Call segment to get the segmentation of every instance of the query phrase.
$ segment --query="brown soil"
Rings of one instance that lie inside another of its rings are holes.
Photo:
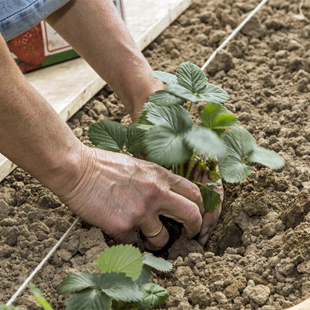
[[[298,13],[299,0],[270,0],[224,51],[219,54],[207,70],[210,81],[223,87],[231,95],[231,100],[225,106],[238,116],[243,126],[255,136],[259,145],[280,153],[286,160],[286,167],[278,173],[257,165],[248,179],[240,184],[225,184],[225,196],[224,209],[219,223],[206,248],[202,248],[195,241],[177,240],[169,251],[169,257],[174,264],[174,270],[164,278],[155,275],[155,281],[167,288],[171,295],[163,309],[183,310],[190,309],[227,310],[251,309],[272,310],[285,309],[310,296],[310,133],[309,117],[310,87],[310,20],[300,20],[293,16]],[[0,303],[8,300],[74,220],[74,216],[54,195],[21,169],[17,169],[0,184],[0,270],[1,284]],[[202,66],[219,44],[259,2],[258,0],[196,0],[190,8],[143,52],[155,70],[173,72],[182,61],[190,61]],[[33,280],[57,310],[63,309],[64,296],[57,295],[57,288],[68,272],[90,268],[97,255],[112,242],[99,229],[80,222],[57,252]],[[107,86],[68,122],[75,134],[86,144],[90,145],[87,135],[89,125],[102,118],[128,122],[126,112],[112,91]],[[14,304],[30,309],[39,309],[27,290]],[[310,19],[310,1],[306,0],[303,9],[305,16]]]

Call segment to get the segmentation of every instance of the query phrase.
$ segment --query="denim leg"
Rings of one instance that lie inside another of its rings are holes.
[[[52,13],[63,6],[71,0],[4,0],[0,0],[0,32],[6,41],[10,40],[20,34],[33,27]]]

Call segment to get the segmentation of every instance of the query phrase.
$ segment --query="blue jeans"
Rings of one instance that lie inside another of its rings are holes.
[[[21,34],[34,26],[44,19],[52,13],[63,6],[71,0],[0,0],[0,32],[3,37],[7,41]]]

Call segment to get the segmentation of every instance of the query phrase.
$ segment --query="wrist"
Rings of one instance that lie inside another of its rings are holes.
[[[87,152],[87,147],[80,142],[81,141],[76,140],[76,142],[71,145],[67,148],[62,149],[56,157],[55,155],[49,164],[48,164],[46,169],[36,178],[45,185],[53,192],[63,201],[63,197],[67,196],[67,193],[72,192],[79,182],[87,165],[85,161],[85,155]]]
[[[137,88],[132,92],[133,96],[125,98],[124,99],[120,98],[126,107],[133,121],[136,121],[139,117],[140,112],[143,110],[144,105],[147,101],[149,96],[156,91],[164,89],[164,85],[161,81],[156,79],[149,75],[149,79],[144,80],[142,87],[140,86],[137,90]]]

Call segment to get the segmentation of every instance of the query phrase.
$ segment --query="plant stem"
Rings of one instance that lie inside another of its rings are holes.
[[[196,183],[197,183],[198,180],[204,170],[204,167],[203,169],[202,165],[200,161],[200,168],[198,173],[193,182]]]
[[[179,165],[179,175],[183,177],[184,175],[184,164],[183,163]]]
[[[177,165],[172,165],[172,172],[175,174],[179,174],[179,166]]]
[[[202,187],[208,187],[208,185],[206,184],[204,184],[200,182],[195,181],[197,182],[195,182],[193,183]]]
[[[186,176],[186,177],[188,180],[190,176],[194,165],[195,164],[196,156],[196,151],[194,151],[193,155],[191,157],[189,165]]]
[[[195,182],[195,184],[200,186],[205,187],[211,188],[217,186],[222,186],[222,183],[208,183],[204,184],[200,182]]]
[[[190,107],[189,105],[188,111],[190,114],[192,107],[193,103],[191,101],[190,103]]]

